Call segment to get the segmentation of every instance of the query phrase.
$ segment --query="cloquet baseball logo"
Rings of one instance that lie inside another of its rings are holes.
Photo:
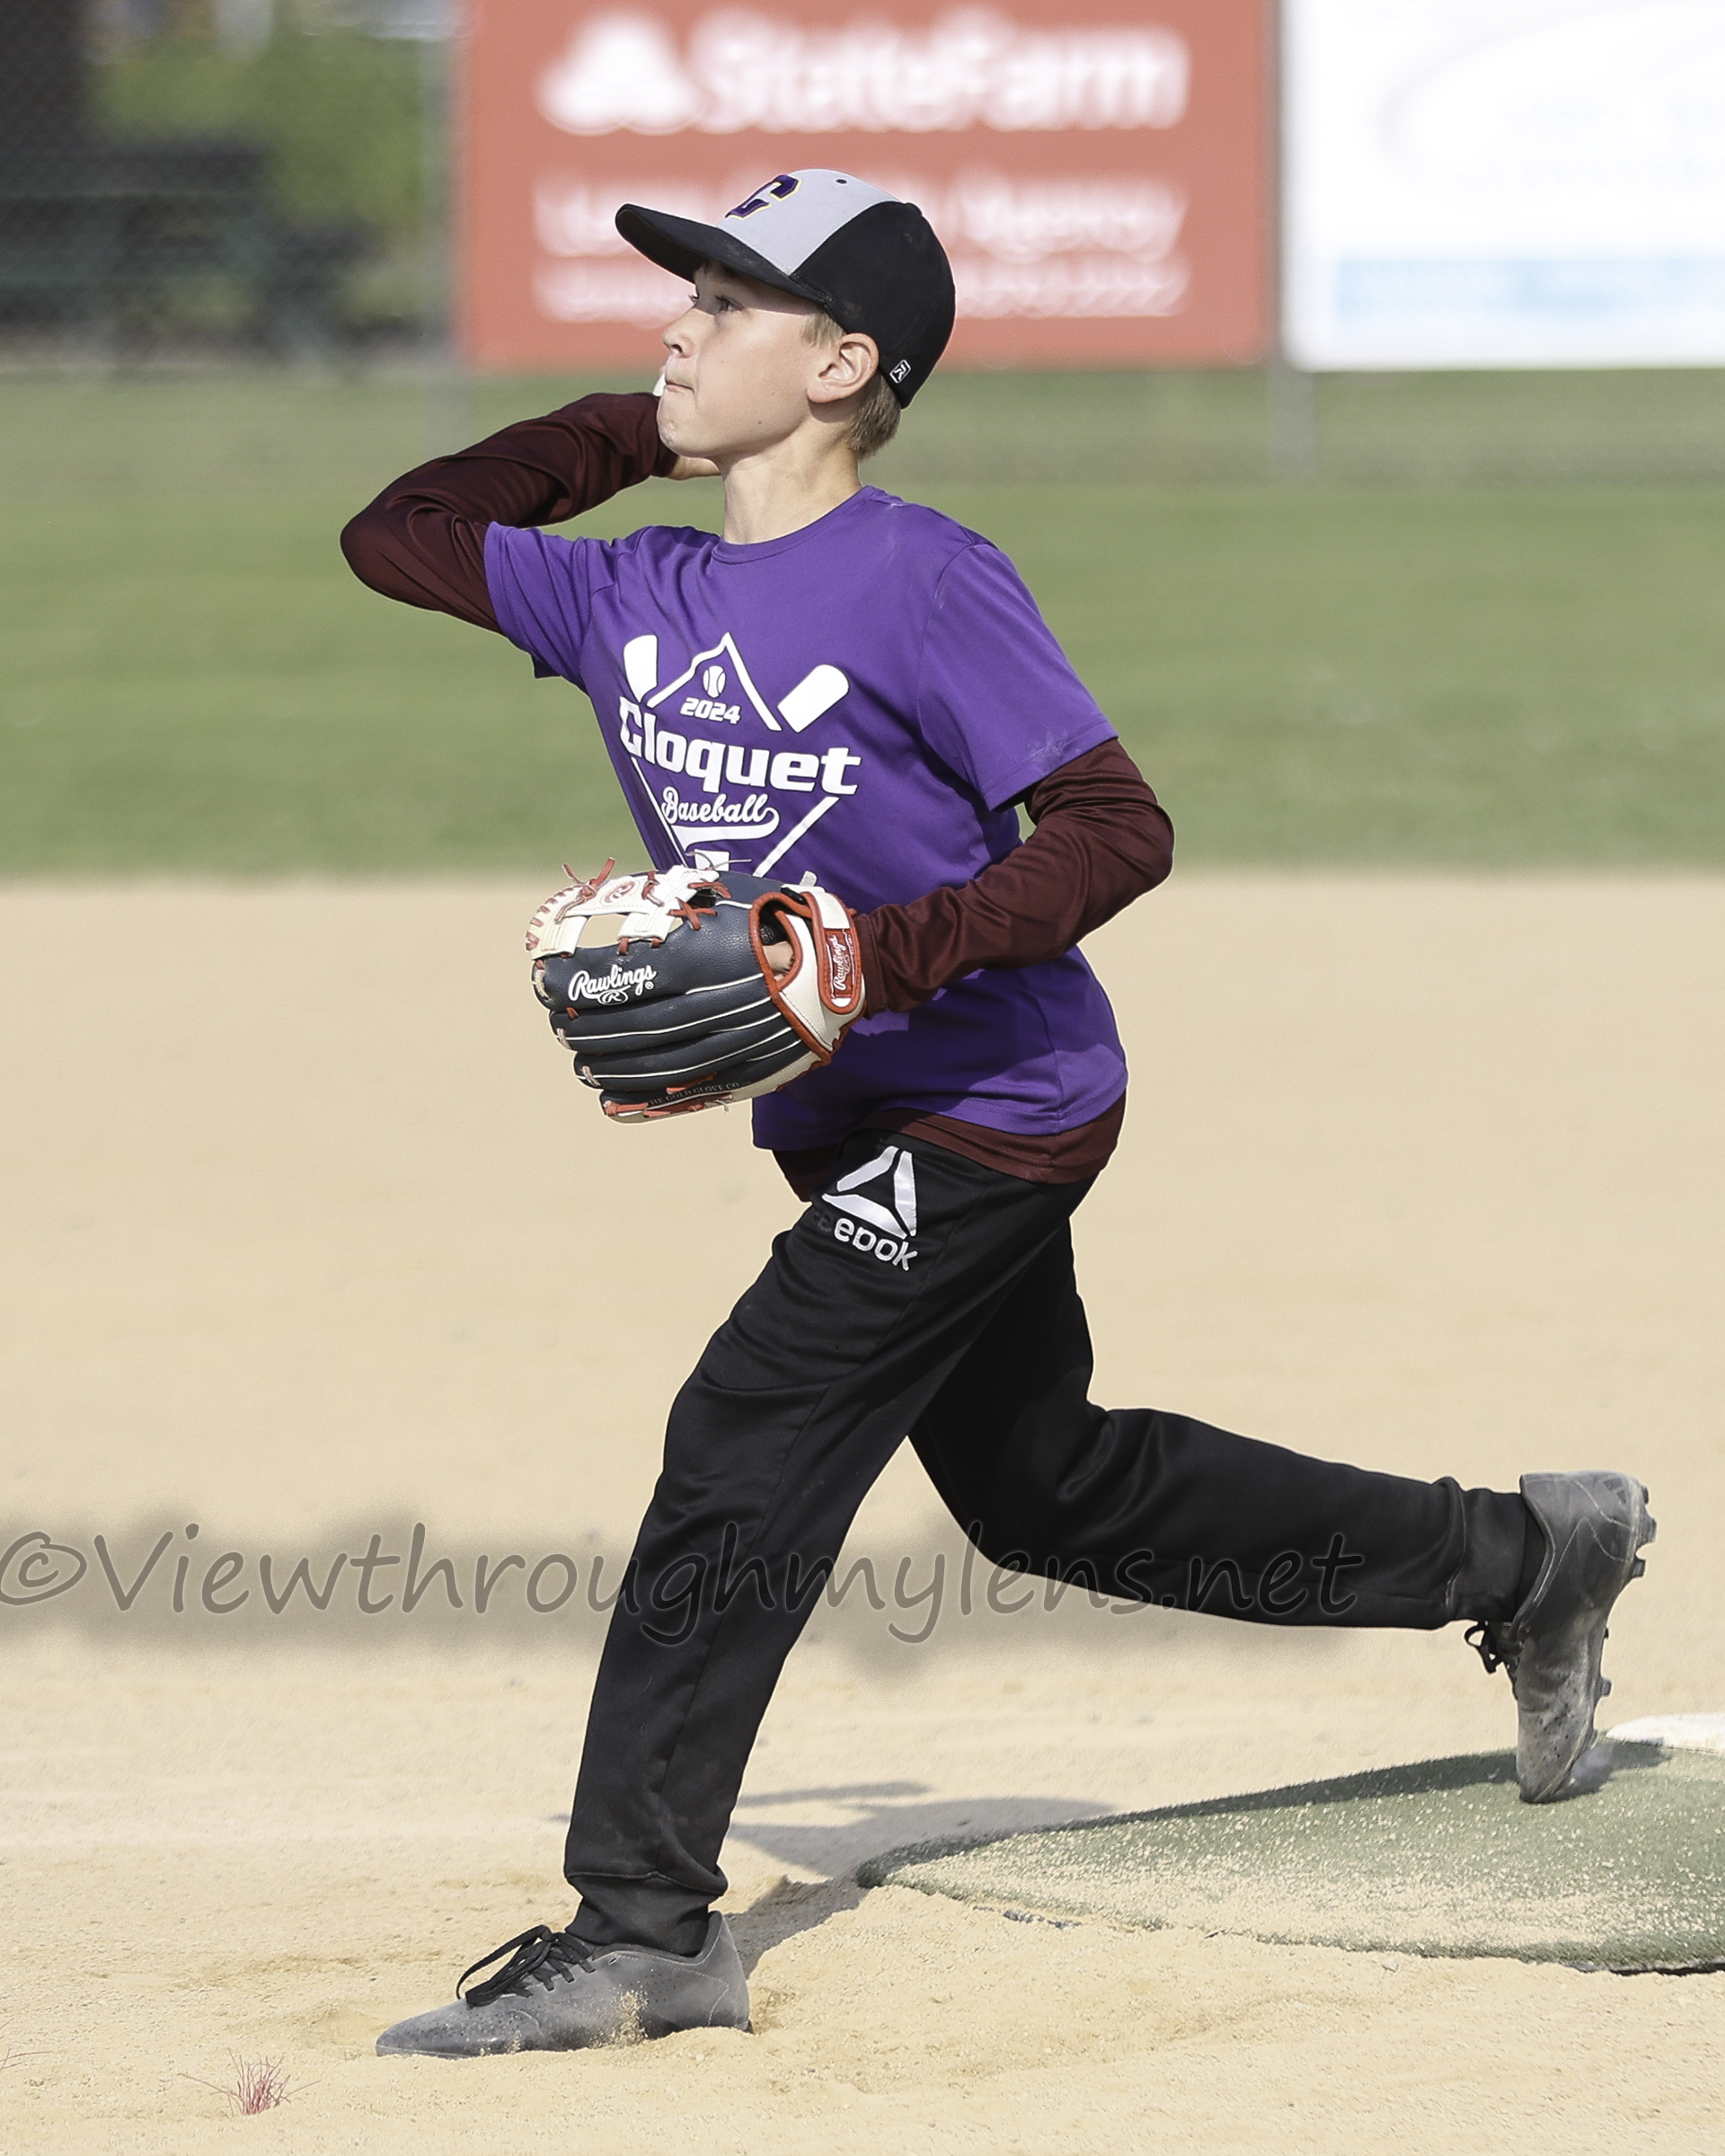
[[[833,1224],[835,1240],[893,1268],[907,1271],[918,1253],[911,1241],[917,1228],[917,1200],[913,1157],[907,1149],[889,1144],[876,1159],[841,1179],[825,1197],[825,1203],[843,1215]],[[878,1183],[885,1185],[880,1194],[862,1196],[862,1188]]]
[[[665,830],[685,857],[703,867],[768,876],[823,816],[859,790],[852,776],[864,760],[845,743],[827,740],[817,747],[756,744],[713,729],[748,725],[792,743],[840,704],[852,685],[836,666],[818,663],[775,701],[762,692],[730,631],[715,644],[694,654],[680,672],[662,683],[659,638],[651,634],[634,636],[621,654],[630,694],[618,699],[618,741],[646,786]]]

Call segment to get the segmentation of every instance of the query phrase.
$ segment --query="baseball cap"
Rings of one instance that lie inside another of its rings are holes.
[[[907,406],[933,369],[950,337],[954,319],[954,283],[945,251],[921,210],[850,174],[825,169],[778,174],[712,225],[628,203],[616,213],[616,229],[632,246],[668,270],[691,278],[700,263],[708,260],[819,305],[844,329],[870,335],[880,348],[881,370],[898,404]]]

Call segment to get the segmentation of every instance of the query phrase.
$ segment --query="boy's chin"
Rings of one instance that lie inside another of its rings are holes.
[[[721,452],[712,447],[706,436],[699,429],[669,428],[661,424],[659,430],[661,439],[666,446],[682,457],[695,459],[710,459]]]
[[[712,458],[716,453],[709,440],[711,429],[702,428],[691,414],[679,413],[674,409],[668,411],[666,403],[662,399],[659,410],[658,430],[664,446],[680,456],[694,458]]]

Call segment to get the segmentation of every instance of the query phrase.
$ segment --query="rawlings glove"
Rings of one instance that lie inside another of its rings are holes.
[[[535,994],[551,1012],[552,1029],[574,1054],[576,1075],[600,1091],[602,1109],[611,1118],[633,1123],[755,1098],[829,1060],[862,1007],[864,992],[853,916],[838,899],[810,883],[795,886],[689,868],[615,876],[609,862],[597,877],[555,892],[535,914],[526,934]],[[620,916],[615,942],[579,945],[589,922]],[[766,950],[789,941],[789,968],[775,971]]]

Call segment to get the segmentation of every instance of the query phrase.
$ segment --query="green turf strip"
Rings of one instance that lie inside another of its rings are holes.
[[[982,1842],[931,1843],[871,1859],[857,1873],[864,1886],[892,1885],[1031,1913],[1252,1935],[1266,1940],[1459,1957],[1497,1956],[1633,1971],[1683,1968],[1725,1960],[1725,1885],[1716,1863],[1725,1817],[1725,1756],[1618,1743],[1592,1756],[1606,1777],[1591,1793],[1543,1807],[1519,1802],[1511,1754],[1447,1759]]]

